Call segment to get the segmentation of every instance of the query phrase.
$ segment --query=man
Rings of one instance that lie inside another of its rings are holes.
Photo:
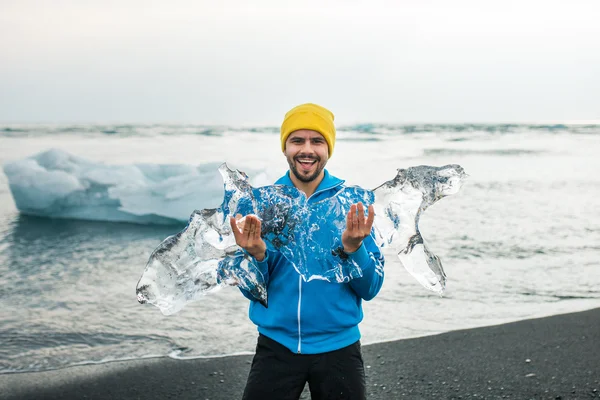
[[[366,399],[364,367],[360,347],[358,323],[363,319],[361,300],[371,300],[379,291],[383,282],[383,258],[372,236],[374,210],[370,205],[367,217],[362,203],[352,205],[346,218],[346,227],[341,238],[344,253],[361,268],[364,275],[345,284],[320,280],[304,281],[291,264],[281,253],[269,251],[261,237],[261,220],[249,214],[239,229],[235,217],[230,222],[237,244],[256,260],[266,279],[268,294],[268,309],[255,300],[250,303],[250,319],[258,326],[259,336],[256,350],[244,394],[243,399],[298,399],[307,381],[313,399]],[[343,188],[344,181],[329,174],[325,167],[335,145],[334,115],[328,110],[315,104],[304,104],[294,108],[287,113],[281,126],[281,146],[289,165],[289,171],[275,183],[293,186],[306,194],[308,204],[332,197]],[[332,221],[331,228],[319,229],[323,232],[337,232]],[[242,291],[250,300],[254,299]]]

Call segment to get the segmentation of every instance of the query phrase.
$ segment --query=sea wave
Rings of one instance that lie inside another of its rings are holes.
[[[51,327],[30,326],[29,329],[44,331],[43,335],[27,333],[17,329],[10,328],[0,333],[0,339],[5,346],[0,352],[1,359],[0,366],[0,374],[41,371],[51,370],[75,365],[94,364],[120,360],[149,358],[162,356],[172,353],[184,353],[187,348],[179,346],[170,337],[158,335],[147,335],[125,334],[113,332],[97,332],[53,331]],[[16,361],[21,358],[28,359],[29,363],[24,365]],[[157,353],[148,353],[148,347]]]
[[[486,135],[533,133],[545,134],[572,134],[591,135],[600,134],[600,124],[377,124],[367,123],[342,126],[338,127],[339,138],[343,140],[378,140],[372,138],[377,136],[438,134],[452,136],[449,140],[459,141],[468,140],[471,135]],[[0,137],[31,137],[75,134],[79,136],[117,136],[122,137],[137,136],[146,137],[188,135],[211,136],[224,136],[230,134],[237,134],[241,132],[263,134],[279,134],[279,128],[274,126],[254,127],[224,126],[213,126],[197,124],[76,124],[67,125],[46,124],[8,124],[0,127]]]
[[[542,151],[514,148],[516,149],[462,149],[440,148],[432,148],[423,150],[425,156],[433,155],[462,156],[471,155],[502,156],[525,155],[533,155],[542,153]]]

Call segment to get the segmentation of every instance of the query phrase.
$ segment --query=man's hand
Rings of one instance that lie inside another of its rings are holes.
[[[364,208],[363,204],[361,202],[352,205],[347,215],[347,222],[346,229],[342,236],[342,243],[344,247],[344,252],[348,253],[352,253],[358,250],[361,245],[364,238],[370,235],[374,220],[375,215],[373,205],[368,206],[368,217],[365,218]]]
[[[239,221],[242,217],[239,213],[236,218],[230,217],[230,225],[237,245],[243,248],[259,262],[263,260],[266,256],[266,245],[260,235],[261,233],[261,222],[256,215],[247,215],[238,227],[237,219]]]

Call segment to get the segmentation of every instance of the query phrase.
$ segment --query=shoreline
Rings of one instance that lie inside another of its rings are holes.
[[[519,399],[600,399],[600,307],[585,311],[519,321],[498,325],[453,331],[415,338],[364,345],[363,350],[369,399],[427,399],[436,398],[459,399],[473,398],[486,399],[506,398]],[[207,358],[181,359],[161,357],[80,365],[42,372],[21,372],[0,375],[0,399],[164,399],[169,398],[188,399],[236,399],[241,397],[252,359],[252,355],[232,355]],[[305,393],[302,398],[311,398]]]
[[[561,308],[554,313],[543,312],[525,317],[522,316],[518,319],[509,318],[505,320],[492,323],[485,323],[442,331],[423,333],[419,333],[414,335],[398,337],[369,342],[365,342],[363,337],[361,343],[363,348],[368,346],[421,338],[440,335],[456,331],[461,331],[503,325],[521,321],[543,318],[581,312],[599,308],[596,300],[592,306],[586,303],[582,306],[576,307]],[[168,354],[158,355],[150,355],[133,358],[121,358],[109,360],[93,361],[86,361],[50,369],[25,371],[16,371],[0,373],[0,378],[4,375],[47,372],[60,370],[75,367],[127,362],[139,361],[155,359],[171,359],[179,361],[184,361],[200,359],[210,359],[253,355],[255,351],[241,351],[222,354],[210,354],[179,357]]]

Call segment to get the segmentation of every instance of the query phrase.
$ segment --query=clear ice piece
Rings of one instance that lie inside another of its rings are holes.
[[[262,275],[250,259],[241,252],[233,239],[229,226],[222,223],[224,217],[219,209],[206,209],[193,212],[186,228],[177,234],[166,238],[152,253],[136,289],[137,297],[140,303],[150,303],[158,307],[166,316],[175,313],[183,308],[188,302],[196,300],[201,295],[218,290],[222,286],[220,281],[234,283],[229,279],[236,278],[235,282],[255,293],[258,300],[266,302],[266,288],[262,294],[260,288],[265,287]],[[221,271],[224,267],[228,271]]]
[[[229,224],[228,216],[255,214],[262,220],[261,235],[268,249],[282,252],[306,282],[315,279],[343,282],[362,276],[362,270],[343,251],[341,237],[346,225],[345,219],[350,206],[360,201],[366,206],[373,204],[375,209],[375,237],[380,247],[394,246],[404,267],[425,287],[441,295],[445,288],[446,277],[439,258],[429,250],[418,229],[418,223],[421,213],[436,201],[459,190],[466,175],[459,165],[439,167],[422,166],[399,170],[397,177],[371,191],[356,187],[346,187],[331,198],[308,204],[305,195],[294,187],[277,185],[254,188],[249,184],[247,175],[240,171],[230,169],[224,164],[218,169],[224,179],[225,195],[220,208],[194,211],[186,228],[179,233],[164,240],[152,254],[137,287],[138,302],[154,304],[166,315],[179,311],[187,303],[227,285],[238,285],[264,305],[268,305],[266,281],[255,261],[236,245]],[[376,269],[381,270],[382,266],[376,259]]]
[[[443,197],[457,193],[460,189],[467,175],[460,165],[447,165],[441,167],[421,166],[411,167],[407,169],[399,169],[396,177],[373,190],[375,197],[375,229],[377,241],[380,247],[390,246],[395,249],[403,266],[414,278],[426,288],[442,295],[446,286],[446,276],[439,258],[429,248],[427,243],[421,235],[418,225],[420,217],[427,208]]]

